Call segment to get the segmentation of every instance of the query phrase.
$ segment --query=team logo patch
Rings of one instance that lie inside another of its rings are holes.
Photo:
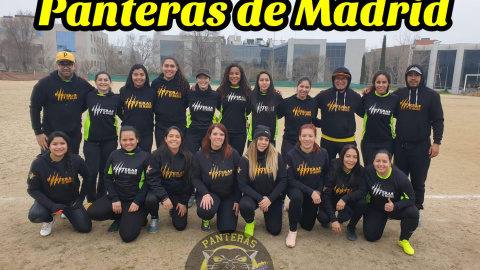
[[[203,270],[212,269],[247,269],[249,270],[274,269],[273,261],[265,247],[254,237],[246,238],[243,233],[239,232],[229,233],[224,233],[216,232],[205,237],[197,243],[190,253],[186,263],[185,269],[199,269]]]

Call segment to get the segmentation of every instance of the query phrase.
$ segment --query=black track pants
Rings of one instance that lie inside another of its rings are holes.
[[[312,198],[304,193],[298,189],[289,187],[287,193],[290,200],[288,215],[289,219],[290,229],[293,232],[297,230],[297,226],[299,222],[302,228],[308,231],[312,230],[314,226],[317,215],[319,204],[314,204]]]
[[[375,152],[381,149],[385,149],[386,150],[393,155],[394,153],[394,140],[379,141],[364,139],[366,140],[362,140],[361,144],[361,148],[364,166],[368,165],[369,164],[373,164],[373,161]]]
[[[106,194],[106,190],[104,184],[104,171],[106,164],[108,158],[111,152],[117,149],[117,140],[110,140],[112,141],[98,142],[93,142],[85,141],[84,143],[83,150],[85,158],[86,163],[91,173],[92,179],[90,187],[87,193],[87,202],[94,202],[98,198],[100,198]],[[98,185],[97,182],[97,174],[98,176]]]
[[[169,195],[169,199],[171,200],[173,206],[172,213],[172,221],[173,225],[177,230],[181,231],[185,229],[187,225],[188,211],[188,206],[187,211],[183,217],[178,214],[178,210],[176,208],[179,202],[179,197],[174,195]],[[146,208],[152,219],[157,218],[158,220],[159,202],[157,197],[152,192],[148,192],[145,203]]]
[[[242,133],[228,133],[228,139],[229,143],[233,149],[234,148],[238,152],[240,156],[242,156],[244,152],[245,146],[247,139],[247,135],[246,131]]]
[[[187,129],[187,133],[185,138],[187,147],[192,154],[194,154],[199,151],[201,147],[201,143],[207,132],[207,130],[191,129]]]
[[[202,200],[202,196],[197,193],[196,195],[197,213],[198,217],[204,220],[212,220],[216,213],[217,217],[217,227],[220,232],[225,233],[230,233],[235,231],[237,226],[238,218],[235,214],[233,207],[235,202],[233,196],[226,197],[222,198],[217,195],[213,193],[209,193],[214,201],[212,206],[208,211],[200,207],[200,204]]]
[[[381,238],[388,219],[389,218],[397,220],[401,220],[401,229],[400,240],[409,240],[409,239],[417,227],[419,219],[419,210],[413,205],[412,205],[398,211],[388,212],[382,209],[377,209],[373,207],[368,206],[363,218],[363,229],[365,237],[368,241],[376,241]]]
[[[431,146],[430,140],[426,140],[414,143],[406,142],[395,140],[395,157],[394,164],[408,176],[410,176],[411,183],[415,193],[415,204],[420,211],[423,207],[425,193],[425,184],[431,160],[428,153]]]
[[[348,142],[337,142],[331,141],[323,138],[322,137],[320,146],[323,148],[325,148],[327,151],[329,160],[331,160],[337,158],[337,154],[339,154],[342,148],[346,145],[351,144],[356,146],[358,144],[354,141]]]
[[[277,235],[280,234],[282,227],[282,202],[280,198],[279,198],[270,204],[268,211],[263,213],[266,227],[267,231],[273,235]],[[250,223],[254,221],[255,211],[258,207],[258,202],[249,196],[247,194],[241,198],[240,203],[240,213],[247,223]]]
[[[132,202],[125,202],[121,201],[122,213],[120,214],[116,214],[113,212],[111,200],[106,196],[104,196],[96,201],[88,208],[87,213],[89,217],[93,220],[101,221],[108,220],[120,220],[120,228],[119,232],[121,239],[125,242],[130,242],[136,239],[140,233],[142,227],[146,225],[147,221],[147,213],[145,208],[143,204],[139,206],[139,209],[135,212],[129,213],[128,211]]]
[[[87,215],[85,208],[83,206],[77,209],[73,210],[70,206],[66,206],[63,212],[74,228],[76,230],[82,233],[86,233],[90,232],[92,227],[92,223],[90,219]],[[28,216],[29,220],[34,223],[47,222],[51,222],[53,219],[52,213],[45,207],[37,202],[35,202],[30,209]]]
[[[350,219],[349,226],[355,227],[360,219],[364,214],[367,208],[367,204],[365,199],[359,199],[361,200],[347,202],[343,210],[339,211],[338,210],[337,219],[340,223],[344,223]],[[320,223],[324,224],[332,222],[324,209],[325,205],[323,202],[320,206],[317,218]],[[336,203],[332,204],[336,207]]]

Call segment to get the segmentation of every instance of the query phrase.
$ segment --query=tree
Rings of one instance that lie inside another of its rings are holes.
[[[216,72],[217,64],[220,65],[222,40],[219,36],[219,32],[206,30],[204,31],[193,31],[189,32],[183,31],[181,34],[183,40],[187,43],[185,47],[185,65],[187,66],[184,70],[190,68],[193,73],[202,68],[209,70],[212,77],[217,76]]]
[[[383,38],[382,49],[379,68],[381,70],[385,70],[386,54],[386,36],[385,34]]]
[[[33,42],[37,35],[37,31],[33,27],[33,21],[34,19],[33,14],[27,12],[19,11],[15,17],[10,17],[4,18],[2,22],[5,34],[5,39],[8,40],[8,44],[15,57],[17,62],[21,65],[21,69],[25,72],[28,71],[33,59],[35,59],[39,49]]]
[[[154,39],[145,35],[138,36],[133,33],[129,33],[126,38],[126,46],[130,52],[128,55],[129,59],[128,61],[131,67],[135,64],[141,64],[147,66],[153,61],[152,57],[158,55],[158,47],[154,41]]]
[[[366,84],[366,68],[365,59],[365,55],[363,55],[362,60],[361,72],[360,81],[361,84]]]
[[[324,57],[317,54],[312,53],[308,53],[296,58],[293,62],[293,66],[292,79],[295,80],[303,76],[308,76],[313,82],[319,81],[319,75],[324,73],[326,67],[325,62],[326,62]]]

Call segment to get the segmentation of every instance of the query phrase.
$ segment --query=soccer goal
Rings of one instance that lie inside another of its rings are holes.
[[[465,77],[464,87],[463,94],[475,93],[476,95],[480,95],[480,74],[466,74]],[[470,77],[477,77],[474,79],[470,79],[470,81],[467,79]]]

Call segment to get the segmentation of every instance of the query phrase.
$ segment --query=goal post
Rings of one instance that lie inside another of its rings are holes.
[[[476,92],[480,91],[480,74],[466,74],[465,77],[463,93],[466,94],[470,92]],[[473,83],[473,87],[467,87],[468,85],[467,86],[468,77],[477,77],[477,79],[475,83]]]

